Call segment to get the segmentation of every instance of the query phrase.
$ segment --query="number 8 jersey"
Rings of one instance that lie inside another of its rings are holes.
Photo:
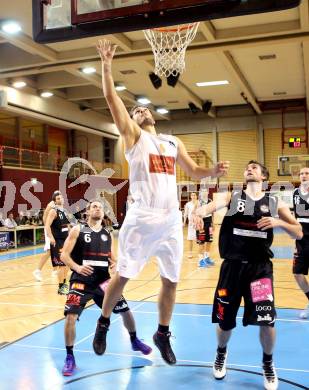
[[[243,260],[251,262],[262,262],[268,260],[274,256],[270,248],[273,241],[273,229],[268,229],[264,231],[257,228],[257,221],[263,217],[277,216],[278,202],[278,198],[265,192],[263,197],[257,200],[252,199],[243,191],[234,191],[231,196],[231,200],[228,206],[228,211],[223,220],[220,231],[219,240],[219,249],[221,258],[231,260]]]

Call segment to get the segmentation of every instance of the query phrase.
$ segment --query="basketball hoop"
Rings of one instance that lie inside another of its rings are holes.
[[[167,77],[171,75],[176,76],[184,72],[185,66],[185,54],[188,46],[194,39],[199,26],[199,22],[177,26],[169,28],[158,28],[143,30],[145,37],[149,43],[154,54],[155,62],[155,74]]]

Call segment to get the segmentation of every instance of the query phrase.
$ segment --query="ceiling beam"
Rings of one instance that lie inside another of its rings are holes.
[[[232,56],[229,51],[225,51],[216,53],[217,56],[221,61],[227,70],[229,74],[233,77],[236,83],[239,87],[242,93],[244,93],[246,97],[250,103],[257,114],[261,114],[262,113],[257,103],[257,100],[248,82],[241,71],[238,65]],[[207,24],[203,23],[203,29],[205,36],[207,36],[209,41],[214,41],[216,35],[213,28],[211,24]]]
[[[86,48],[68,50],[59,52],[58,55],[58,62],[77,61],[98,60],[99,57],[96,48],[91,46]]]
[[[306,99],[307,110],[309,110],[309,42],[307,41],[303,41],[302,44],[303,59],[304,69],[305,89]],[[299,7],[300,21],[301,26],[302,30],[307,31],[309,30],[309,9],[308,0],[302,0],[302,1]]]
[[[13,45],[33,55],[38,55],[43,58],[49,61],[53,61],[53,62],[57,61],[57,53],[53,50],[44,45],[39,44],[35,42],[28,36],[22,33],[14,35],[6,33],[0,30],[0,36]]]
[[[50,73],[40,74],[37,78],[37,89],[53,89],[73,87],[81,86],[90,84],[90,82],[80,77],[78,77],[67,72],[54,72]]]
[[[199,29],[202,33],[207,41],[214,41],[216,38],[216,31],[211,21],[207,21],[203,22],[200,22],[199,27]]]
[[[230,74],[238,85],[241,91],[246,97],[249,103],[250,103],[257,114],[261,114],[262,112],[257,102],[254,92],[241,71],[238,65],[232,56],[227,50],[221,53],[217,53],[218,58],[220,59]]]
[[[302,30],[309,30],[309,11],[308,0],[302,0],[302,1],[299,7],[300,21],[301,26]]]
[[[290,43],[299,43],[309,40],[309,31],[295,32],[273,36],[236,39],[230,42],[220,42],[216,41],[212,42],[204,42],[198,45],[193,44],[188,47],[187,52],[194,53],[205,52],[206,48],[210,52],[215,52],[256,47],[266,45],[272,45]],[[22,68],[15,71],[0,71],[0,78],[5,78],[19,76],[19,75],[43,73],[56,71],[62,69],[66,70],[68,65],[63,64],[51,65],[45,63],[39,66],[37,64],[30,69],[26,69]],[[114,61],[123,62],[139,60],[146,61],[153,60],[153,54],[149,46],[147,51],[126,53],[116,53]],[[69,66],[77,68],[81,66],[81,61],[74,61],[69,64]]]
[[[120,48],[125,51],[132,51],[133,45],[132,41],[125,36],[125,34],[121,33],[114,33],[116,34],[106,36],[109,40],[115,44]]]
[[[307,108],[309,111],[309,43],[308,41],[302,43],[303,56],[304,70],[305,85],[306,99]]]
[[[260,36],[268,36],[272,35],[275,36],[281,33],[289,33],[299,31],[301,27],[299,20],[293,20],[291,21],[285,21],[258,25],[237,27],[233,28],[224,29],[216,31],[216,37],[215,37],[217,41],[222,40],[236,39],[244,37],[252,38]]]
[[[71,101],[75,101],[91,99],[102,98],[102,91],[101,89],[97,87],[92,85],[87,85],[89,86],[84,86],[68,88],[67,91],[67,99]]]
[[[97,99],[92,99],[88,101],[87,102],[91,108],[96,110],[97,109],[102,109],[104,110],[109,108],[107,104],[105,99],[103,98],[95,98]]]
[[[102,87],[102,81],[101,76],[100,76],[96,74],[87,75],[72,67],[73,68],[67,68],[67,71],[75,75],[79,75],[79,76],[84,78],[90,82],[93,86],[100,88],[101,97],[103,96]],[[118,95],[122,98],[129,102],[130,104],[135,105],[137,104],[135,95],[130,92],[127,90],[119,92],[118,91]],[[162,115],[158,113],[155,111],[155,107],[151,104],[149,107],[155,114],[155,116],[160,118],[161,119],[169,120],[170,118],[166,115]],[[91,99],[91,97],[85,97],[82,99]],[[95,96],[96,99],[99,96]]]
[[[101,90],[102,88],[102,82],[101,77],[97,74],[96,73],[92,74],[86,74],[81,71],[79,70],[81,69],[77,69],[75,65],[71,65],[73,66],[68,66],[66,69],[67,72],[77,77],[85,80],[90,84],[97,87]]]

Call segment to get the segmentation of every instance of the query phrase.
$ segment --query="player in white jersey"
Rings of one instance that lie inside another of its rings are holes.
[[[45,237],[44,253],[41,258],[38,265],[37,269],[33,270],[33,275],[37,281],[42,281],[42,272],[41,272],[43,267],[49,258],[50,256],[50,240],[46,232],[45,226],[44,228],[44,239]],[[55,205],[54,201],[50,201],[46,207],[43,214],[43,221],[44,227],[46,222],[47,216],[49,212]],[[57,270],[56,273],[57,275]]]
[[[193,218],[194,212],[198,205],[197,193],[192,192],[190,196],[191,197],[191,201],[190,201],[185,204],[184,211],[184,226],[188,218],[188,224],[187,241],[189,241],[189,253],[188,257],[191,258],[193,257],[192,250],[193,252],[193,243],[196,239],[196,230],[193,222]]]
[[[176,161],[187,174],[193,178],[199,179],[209,176],[217,177],[225,174],[229,166],[229,162],[221,162],[211,169],[198,166],[189,156],[182,142],[175,137],[169,135],[157,134],[154,126],[155,122],[149,108],[142,106],[134,107],[130,116],[124,104],[116,92],[112,75],[112,60],[117,47],[105,40],[99,42],[98,49],[102,62],[102,80],[104,96],[107,102],[114,120],[124,143],[125,155],[130,167],[130,192],[134,200],[133,205],[129,209],[119,234],[117,272],[110,283],[105,296],[101,317],[99,318],[93,344],[94,351],[101,356],[106,350],[106,335],[110,322],[110,315],[124,288],[129,279],[137,275],[151,256],[156,256],[159,264],[162,286],[159,295],[159,323],[158,330],[154,335],[154,343],[159,349],[164,360],[169,364],[176,364],[176,359],[169,342],[170,336],[169,325],[175,300],[176,288],[180,273],[181,262],[183,253],[182,218],[178,203],[176,179]]]

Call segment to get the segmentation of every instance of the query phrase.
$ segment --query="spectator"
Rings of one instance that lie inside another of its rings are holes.
[[[19,225],[24,225],[24,216],[23,211],[20,211],[18,215],[15,220],[15,221],[19,227]]]
[[[8,214],[8,218],[5,219],[4,223],[5,227],[10,228],[16,228],[17,226],[17,224],[15,220],[14,219],[13,213],[12,212]]]
[[[4,225],[3,215],[4,214],[0,213],[0,227],[3,227]]]

